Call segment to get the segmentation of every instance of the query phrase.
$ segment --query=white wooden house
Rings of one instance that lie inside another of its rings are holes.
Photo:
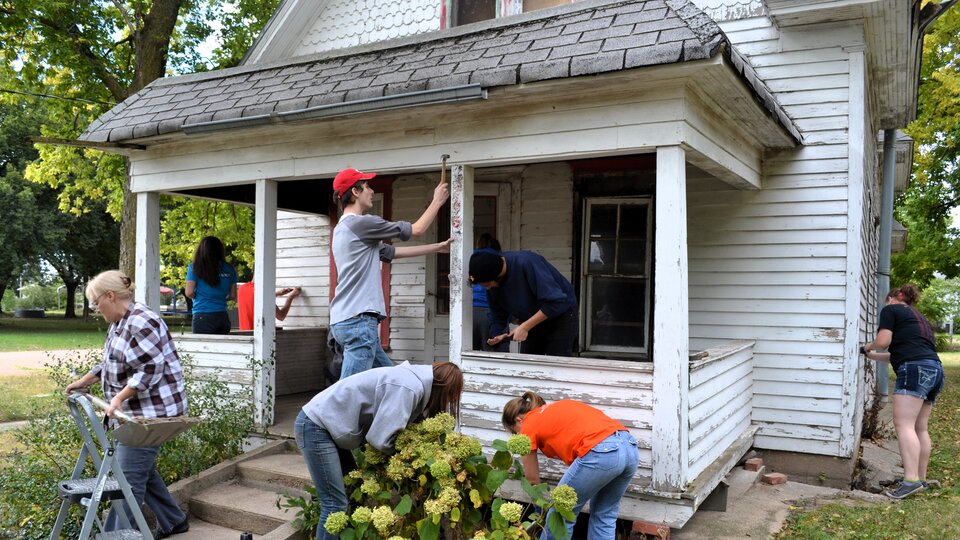
[[[242,202],[256,207],[257,324],[252,336],[181,336],[179,346],[232,371],[234,383],[255,385],[266,422],[281,380],[305,378],[319,368],[280,350],[305,348],[276,339],[270,292],[275,284],[304,285],[304,303],[288,319],[283,336],[302,331],[318,356],[334,274],[329,260],[330,179],[346,166],[378,172],[379,213],[393,219],[416,219],[438,180],[440,154],[452,156],[452,213],[425,242],[450,233],[456,240],[453,254],[401,260],[383,269],[391,312],[381,331],[393,359],[420,362],[449,358],[460,363],[467,376],[462,428],[486,441],[504,436],[498,419],[503,402],[531,388],[550,399],[573,398],[593,403],[627,424],[641,444],[641,466],[622,508],[622,516],[680,527],[750,447],[804,461],[814,477],[823,470],[849,473],[856,458],[864,407],[871,397],[871,375],[856,349],[874,330],[881,182],[877,132],[904,127],[915,115],[919,52],[925,19],[917,0],[651,0],[631,2],[544,0],[284,0],[241,67],[158,80],[102,117],[81,139],[130,155],[132,189],[138,194],[138,294],[157,306],[159,193]],[[493,232],[506,249],[534,249],[574,282],[581,308],[580,356],[564,359],[471,351],[469,290],[464,269],[476,233]],[[249,372],[242,355],[271,358],[276,350],[277,363]],[[546,467],[545,476],[559,476],[559,467]]]

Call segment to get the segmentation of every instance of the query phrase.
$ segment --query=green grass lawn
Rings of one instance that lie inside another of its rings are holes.
[[[107,324],[99,315],[90,317],[87,321],[80,319],[67,319],[57,316],[50,316],[40,319],[14,318],[4,314],[0,319],[0,352],[19,351],[32,351],[99,348],[103,346]],[[164,317],[172,332],[189,331],[189,321],[182,317]]]
[[[47,370],[37,370],[28,375],[0,377],[0,422],[26,420],[47,414],[58,409],[66,410],[66,401],[61,388],[57,388],[49,376]]]
[[[930,430],[933,446],[928,478],[940,480],[942,487],[916,494],[900,502],[890,502],[852,506],[848,504],[828,504],[809,511],[797,510],[788,519],[783,531],[777,536],[777,540],[816,539],[840,539],[861,540],[876,539],[933,540],[960,538],[960,352],[941,353],[947,377],[946,385],[934,408],[930,423]]]

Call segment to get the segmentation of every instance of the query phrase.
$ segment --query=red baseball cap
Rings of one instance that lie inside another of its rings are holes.
[[[377,173],[364,173],[354,168],[347,168],[340,171],[333,180],[333,187],[340,197],[341,197],[357,183],[362,180],[368,180],[375,177]]]

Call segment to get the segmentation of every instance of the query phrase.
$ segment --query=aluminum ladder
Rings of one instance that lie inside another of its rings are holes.
[[[93,404],[104,411],[108,405],[104,401],[92,395],[74,392],[68,398],[68,406],[82,437],[83,443],[71,478],[58,482],[59,497],[63,499],[49,540],[59,540],[62,529],[72,505],[78,504],[86,507],[85,515],[78,540],[89,540],[96,527],[96,540],[153,540],[152,533],[115,456],[115,447],[107,435],[104,425],[104,421],[94,409]],[[110,501],[111,507],[115,505],[122,529],[104,533],[104,525],[99,516],[100,502]],[[89,458],[98,472],[96,478],[81,478]],[[121,505],[121,501],[126,501],[136,525],[132,526]],[[117,416],[127,421],[131,420],[118,411]]]

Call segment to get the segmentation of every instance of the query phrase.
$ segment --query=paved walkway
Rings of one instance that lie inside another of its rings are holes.
[[[87,352],[86,350],[55,350],[51,351],[32,351],[0,352],[0,376],[9,376],[28,375],[37,370],[43,369],[45,364],[51,363],[53,358],[79,357]]]

